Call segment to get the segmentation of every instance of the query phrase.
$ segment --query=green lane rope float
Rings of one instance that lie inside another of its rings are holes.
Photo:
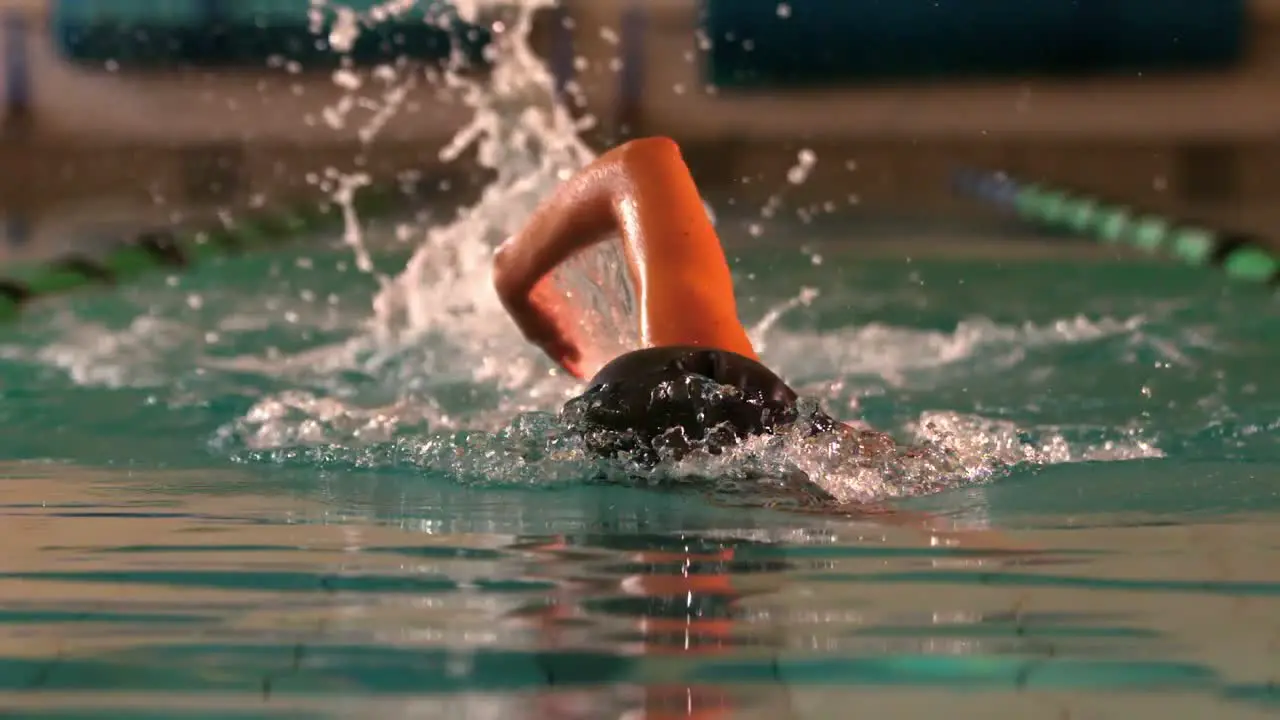
[[[1280,255],[1271,244],[1248,234],[1222,231],[1102,199],[1091,194],[1042,184],[1024,182],[1001,173],[981,170],[961,170],[953,178],[953,186],[958,194],[980,200],[1044,228],[1085,237],[1107,244],[1122,245],[1148,253],[1164,252],[1192,266],[1217,266],[1234,279],[1258,283],[1280,284]]]
[[[333,202],[315,202],[282,209],[268,209],[246,213],[232,222],[213,227],[146,230],[125,240],[101,256],[72,253],[44,263],[12,268],[0,267],[0,320],[15,319],[32,301],[94,286],[114,286],[159,269],[175,270],[252,250],[274,247],[303,236],[340,229],[344,222],[343,206]],[[388,187],[366,187],[356,192],[352,205],[360,219],[383,217],[406,210],[417,195],[396,184]]]

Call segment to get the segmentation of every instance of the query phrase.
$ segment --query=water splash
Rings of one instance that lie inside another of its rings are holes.
[[[490,70],[482,77],[471,71],[470,60],[460,49],[442,70],[414,68],[400,63],[377,67],[371,75],[387,88],[371,117],[354,129],[362,143],[369,144],[396,109],[406,90],[422,80],[439,89],[441,102],[457,102],[471,110],[471,118],[437,154],[443,163],[456,162],[468,153],[493,176],[477,202],[429,229],[404,269],[395,277],[377,274],[351,202],[369,179],[362,173],[344,174],[330,168],[321,185],[346,212],[345,242],[352,248],[358,268],[377,277],[380,284],[366,334],[325,350],[309,352],[307,361],[330,365],[359,357],[369,369],[409,361],[429,345],[434,358],[454,358],[454,364],[431,367],[433,373],[465,373],[467,381],[521,391],[504,409],[510,413],[561,401],[575,384],[524,343],[498,301],[491,284],[492,252],[497,245],[516,232],[546,193],[596,157],[579,136],[595,122],[590,116],[575,119],[557,95],[554,79],[529,45],[536,14],[554,9],[556,0],[466,0],[428,8],[422,19],[444,29],[482,26],[493,39],[485,51]],[[609,242],[578,256],[555,274],[556,284],[586,309],[587,332],[608,352],[618,353],[636,343],[631,305],[618,249]],[[416,3],[402,0],[374,4],[358,13],[336,0],[311,0],[311,16],[315,33],[330,19],[329,43],[337,52],[349,52],[363,28],[412,11]],[[366,83],[345,61],[333,81],[346,92],[324,116],[338,130],[352,122],[352,111],[368,104],[359,94]]]
[[[462,483],[494,487],[592,482],[629,482],[670,488],[693,487],[726,499],[745,496],[755,503],[831,504],[869,504],[887,499],[924,495],[993,479],[1017,467],[1097,460],[1125,460],[1164,456],[1136,430],[1096,443],[1074,440],[1051,428],[1022,428],[1013,423],[949,412],[925,412],[908,429],[912,443],[882,454],[861,453],[856,434],[808,436],[798,427],[770,436],[753,437],[723,452],[709,451],[694,442],[691,451],[675,454],[659,451],[656,467],[622,455],[603,463],[561,417],[549,412],[522,413],[495,431],[464,430],[430,433],[432,405],[417,406],[407,413],[380,409],[355,412],[328,399],[295,393],[259,403],[244,419],[224,428],[216,442],[218,449],[244,461],[333,465],[357,468],[410,467]],[[802,413],[819,406],[818,398],[803,399]]]
[[[579,134],[593,123],[593,118],[574,119],[557,96],[554,79],[528,44],[535,14],[555,6],[554,0],[467,0],[455,3],[459,20],[490,28],[494,40],[487,53],[492,69],[487,78],[477,79],[447,71],[442,78],[474,113],[472,118],[438,154],[447,163],[474,148],[477,163],[495,173],[476,204],[461,210],[453,222],[432,228],[399,276],[385,283],[374,304],[376,329],[384,339],[407,343],[435,330],[446,330],[452,339],[487,357],[513,359],[524,352],[513,339],[519,338],[492,290],[490,271],[493,249],[517,230],[547,192],[595,158]],[[621,348],[628,342],[629,317],[612,301],[620,292],[619,251],[608,243],[581,256],[555,276],[560,288],[599,310],[589,331],[601,342],[611,342]],[[513,383],[520,379],[499,374],[476,379]]]

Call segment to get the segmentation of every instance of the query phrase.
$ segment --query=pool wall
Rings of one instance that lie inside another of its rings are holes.
[[[562,14],[539,23],[534,43],[564,87],[574,84],[599,126],[587,134],[600,146],[636,134],[662,133],[677,136],[708,195],[734,198],[741,208],[759,207],[775,194],[796,211],[965,216],[981,211],[952,197],[947,179],[957,164],[1010,169],[1025,177],[1047,178],[1163,210],[1177,210],[1245,228],[1273,227],[1280,217],[1271,200],[1280,180],[1280,63],[1280,0],[1253,0],[1245,63],[1239,70],[1133,78],[929,81],[754,92],[708,92],[698,42],[699,4],[693,0],[564,0]],[[327,70],[292,74],[269,68],[107,71],[62,57],[45,0],[0,0],[0,96],[5,99],[6,121],[0,140],[2,236],[22,239],[8,251],[19,254],[42,244],[43,229],[69,223],[111,224],[116,216],[166,216],[175,208],[208,207],[313,192],[305,173],[329,166],[350,167],[359,154],[381,178],[407,168],[464,179],[471,173],[464,162],[445,168],[434,154],[470,118],[467,109],[436,101],[429,88],[417,90],[371,146],[362,146],[353,128],[332,128],[314,118],[342,96]],[[789,186],[784,179],[801,149],[811,149],[820,159],[803,185]]]

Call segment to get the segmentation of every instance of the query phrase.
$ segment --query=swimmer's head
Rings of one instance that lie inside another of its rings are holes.
[[[861,431],[836,421],[815,406],[807,406],[781,378],[757,361],[725,351],[692,347],[655,347],[625,353],[604,366],[585,393],[566,404],[561,418],[580,433],[589,452],[605,457],[629,459],[653,465],[663,458],[680,459],[697,449],[716,455],[750,437],[793,431],[816,442],[831,441],[833,451],[873,454],[893,445],[887,436]]]
[[[648,385],[636,383],[611,383],[595,386],[565,405],[561,420],[580,431],[586,450],[600,457],[619,458],[650,466],[664,457],[678,461],[697,449],[717,456],[750,437],[789,431],[798,431],[807,443],[829,444],[833,452],[870,457],[895,450],[894,440],[883,433],[855,428],[835,420],[819,410],[801,411],[793,405],[777,405],[698,375],[685,375]]]
[[[678,460],[697,448],[716,455],[751,436],[772,433],[796,420],[794,408],[779,406],[697,374],[674,373],[669,376],[648,378],[649,382],[618,382],[598,385],[566,404],[561,417],[567,424],[580,430],[588,450],[604,457],[622,456],[646,464],[656,463],[663,456]]]

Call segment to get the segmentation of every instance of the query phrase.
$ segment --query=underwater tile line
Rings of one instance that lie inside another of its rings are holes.
[[[826,573],[805,575],[803,580],[824,583],[910,583],[1034,587],[1075,588],[1091,590],[1149,592],[1200,593],[1236,596],[1280,596],[1280,582],[1252,581],[1174,580],[1151,580],[987,571],[982,572],[943,570],[931,570],[926,572],[847,573]]]

